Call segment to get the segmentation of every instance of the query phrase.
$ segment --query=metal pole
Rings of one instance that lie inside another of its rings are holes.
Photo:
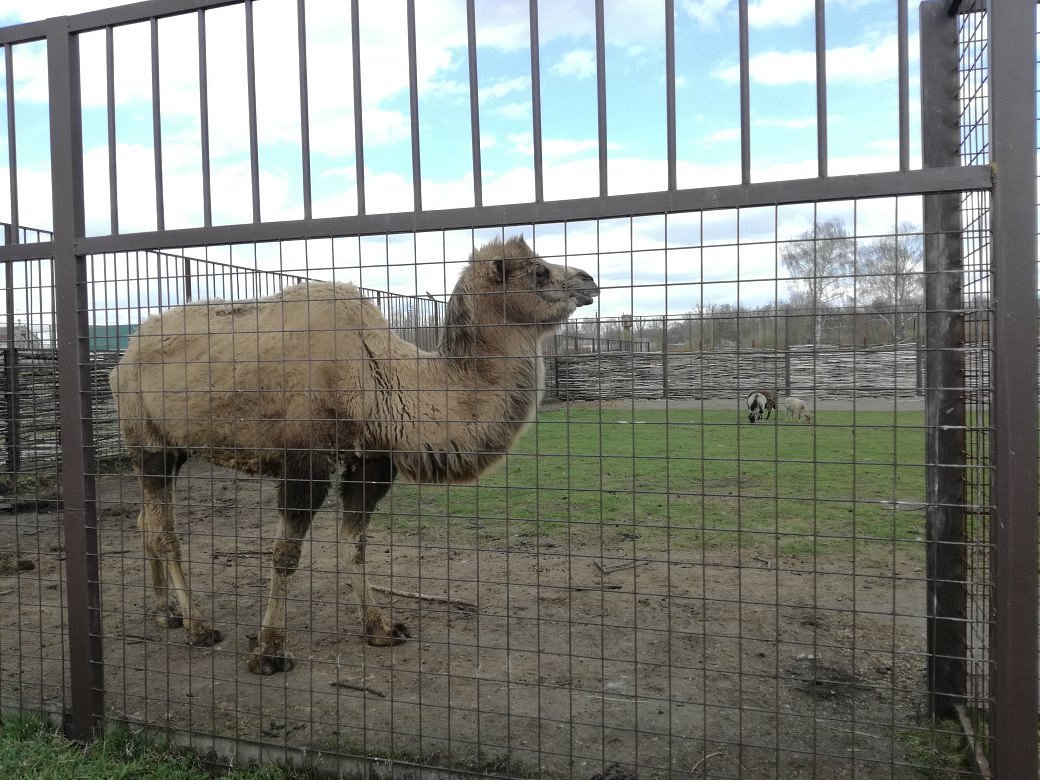
[[[993,531],[994,552],[992,609],[994,777],[1005,778],[1038,777],[1037,703],[1038,699],[1038,525],[1037,358],[1036,71],[1036,2],[988,2],[991,117],[990,147],[994,178],[991,221],[992,237],[992,298],[994,302],[992,368],[994,389],[992,457],[995,512]]]
[[[929,714],[936,718],[956,718],[956,704],[963,704],[967,691],[967,581],[964,508],[965,408],[962,344],[962,248],[960,195],[943,193],[924,197],[924,233],[926,386],[925,395],[926,424],[927,574],[927,672]],[[922,161],[926,167],[958,166],[960,137],[958,121],[958,53],[956,20],[946,13],[944,2],[924,2],[920,8],[921,51]]]
[[[54,230],[54,278],[58,357],[63,496],[71,717],[68,727],[70,738],[88,740],[103,715],[103,666],[100,603],[100,588],[94,476],[96,472],[93,441],[88,331],[87,272],[84,254],[77,254],[77,239],[84,235],[82,143],[78,39],[67,31],[67,18],[55,18],[48,23],[47,37]]]
[[[20,469],[20,432],[19,427],[20,411],[18,379],[18,354],[15,341],[14,294],[14,261],[10,260],[5,263],[5,294],[7,341],[5,352],[4,385],[8,399],[7,408],[7,452],[6,465],[11,474],[10,490],[14,490],[17,484],[17,476]],[[16,233],[12,225],[4,225],[5,244],[15,243]]]

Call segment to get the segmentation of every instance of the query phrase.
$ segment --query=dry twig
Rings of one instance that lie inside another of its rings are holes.
[[[461,610],[470,611],[475,611],[479,605],[473,602],[442,596],[429,595],[418,592],[403,591],[382,586],[371,585],[371,589],[375,591],[393,596],[422,600],[451,605]]]
[[[726,755],[725,751],[720,751],[708,754],[707,754],[700,759],[691,767],[690,772],[692,774],[696,772],[701,766],[704,763],[709,759],[715,757]]]
[[[340,681],[332,681],[329,686],[359,691],[369,693],[380,698],[385,698],[385,693],[366,685]]]

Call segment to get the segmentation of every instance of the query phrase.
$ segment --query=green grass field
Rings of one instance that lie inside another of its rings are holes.
[[[817,425],[766,422],[753,425],[732,411],[596,409],[568,409],[543,412],[506,461],[474,485],[442,487],[398,485],[380,508],[396,530],[437,534],[450,518],[454,526],[478,530],[480,545],[493,545],[514,536],[558,536],[586,532],[678,548],[736,548],[788,555],[891,557],[895,545],[905,544],[920,555],[918,539],[924,535],[924,433],[922,412],[828,412]]]
[[[233,780],[293,780],[304,776],[276,766],[267,766],[224,772],[221,767],[206,766],[202,760],[139,734],[133,734],[121,729],[108,730],[86,747],[70,741],[50,726],[31,715],[4,719],[0,727],[0,776],[11,778],[32,778],[36,780],[113,780],[119,778],[151,778],[157,780],[204,780],[218,776]]]

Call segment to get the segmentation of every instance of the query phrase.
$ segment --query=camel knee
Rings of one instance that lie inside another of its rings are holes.
[[[298,540],[279,540],[274,545],[272,552],[272,564],[276,575],[287,577],[294,573],[298,567],[302,550],[302,543]]]
[[[172,558],[178,560],[180,559],[180,545],[176,534],[171,531],[150,531],[146,530],[144,534],[146,555],[151,558],[161,560]]]

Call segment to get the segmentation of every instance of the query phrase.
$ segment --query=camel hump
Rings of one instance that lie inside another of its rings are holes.
[[[342,282],[306,282],[285,288],[280,292],[267,299],[260,299],[259,304],[269,300],[275,301],[279,300],[287,302],[294,301],[308,301],[355,300],[364,298],[361,292],[354,284]]]

